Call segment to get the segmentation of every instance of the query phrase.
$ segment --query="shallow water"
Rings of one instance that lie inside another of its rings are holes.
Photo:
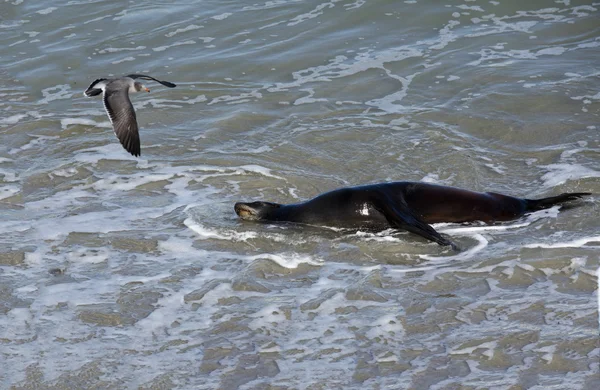
[[[419,180],[526,197],[543,197],[565,192],[600,192],[600,1],[333,1],[201,2],[7,1],[0,4],[0,388],[284,389],[476,388],[599,389],[598,293],[600,210],[597,195],[567,210],[550,209],[504,225],[437,225],[465,250],[457,253],[404,232],[347,233],[323,229],[238,222],[232,204],[241,200],[300,201],[341,186],[396,180]],[[151,93],[132,96],[141,129],[142,155],[138,160],[120,148],[99,99],[85,99],[81,93],[94,78],[142,72],[178,84],[174,90],[150,83]]]

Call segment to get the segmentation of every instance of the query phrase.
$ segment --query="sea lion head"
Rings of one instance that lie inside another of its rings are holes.
[[[239,202],[235,204],[234,209],[236,213],[241,219],[254,221],[257,220],[269,220],[276,219],[272,217],[276,210],[280,208],[282,204],[273,203],[271,202],[258,201],[249,203]]]

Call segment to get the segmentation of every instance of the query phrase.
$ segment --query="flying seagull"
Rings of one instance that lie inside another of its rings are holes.
[[[132,74],[123,77],[107,79],[103,78],[97,79],[91,83],[84,93],[85,97],[92,97],[103,93],[103,103],[116,135],[125,149],[134,156],[140,156],[141,152],[138,128],[134,108],[129,98],[129,93],[143,91],[149,92],[151,91],[136,79],[147,80],[152,80],[172,89],[177,85],[166,81],[162,81],[146,75],[136,74]]]

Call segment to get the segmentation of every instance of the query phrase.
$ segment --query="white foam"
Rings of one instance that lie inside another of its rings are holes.
[[[583,95],[571,97],[571,99],[576,100],[600,100],[600,92],[599,92],[594,95]],[[590,103],[592,102],[588,102],[588,104]]]
[[[497,51],[489,49],[483,49],[479,51],[480,58],[477,60],[468,63],[467,65],[474,66],[505,66],[510,64],[514,61],[494,62],[495,60],[518,59],[520,60],[525,59],[536,59],[537,55],[530,51],[525,49],[520,50]]]
[[[207,105],[211,105],[219,103],[235,104],[239,104],[248,102],[254,99],[255,100],[262,98],[262,93],[257,89],[250,92],[240,94],[235,96],[233,95],[224,95],[213,98]]]
[[[552,47],[550,48],[542,49],[536,52],[536,55],[560,55],[567,51],[567,49],[563,47]]]
[[[463,259],[472,257],[472,255],[480,251],[487,246],[488,241],[479,233],[486,232],[502,232],[526,227],[530,225],[534,222],[543,218],[555,218],[559,215],[560,206],[555,206],[550,208],[530,213],[519,221],[508,224],[496,225],[478,225],[462,226],[450,223],[440,223],[432,224],[432,226],[437,232],[455,236],[464,236],[476,239],[479,243],[473,248],[456,256],[439,258],[432,258],[427,255],[421,257],[428,260],[435,259]],[[398,231],[391,228],[381,232],[375,233],[359,231],[354,234],[368,241],[389,242],[405,242],[401,239],[392,235]]]
[[[283,310],[282,310],[275,304],[266,306],[257,312],[250,316],[253,320],[249,322],[248,326],[252,329],[256,330],[265,327],[269,328],[276,324],[288,321]]]
[[[103,15],[105,16],[100,16],[96,18],[88,20],[83,23],[84,25],[87,24],[97,22],[110,17],[112,15]]]
[[[86,248],[77,248],[68,254],[68,259],[72,262],[80,264],[93,264],[102,263],[108,261],[111,255],[108,249],[104,248],[98,248],[91,251]]]
[[[251,6],[245,6],[241,9],[244,11],[255,11],[271,9],[277,7],[288,4],[288,0],[274,0],[270,1],[266,1],[263,5],[255,4]]]
[[[53,87],[43,89],[42,91],[43,99],[39,100],[37,104],[47,104],[52,101],[56,100],[60,100],[71,99],[72,95],[71,88],[69,84],[63,84],[61,85],[57,85]]]
[[[43,240],[56,240],[65,237],[71,232],[88,233],[100,233],[105,234],[111,232],[117,232],[133,229],[135,221],[140,221],[161,216],[162,212],[157,211],[156,208],[138,208],[124,213],[122,209],[118,209],[107,211],[97,211],[82,213],[70,216],[53,218],[49,217],[37,220],[34,227],[35,232],[35,238]]]
[[[198,95],[194,98],[189,99],[149,99],[143,102],[143,105],[150,104],[154,108],[180,108],[183,104],[192,105],[197,103],[201,103],[207,101],[206,95]]]
[[[98,51],[99,54],[112,53],[120,52],[125,51],[140,51],[146,49],[146,46],[137,46],[135,47],[108,47],[104,49]]]
[[[346,10],[350,10],[357,9],[363,6],[366,2],[366,0],[356,0],[352,3],[343,4],[343,6]]]
[[[28,19],[22,19],[20,20],[11,20],[7,22],[1,23],[0,24],[0,28],[6,29],[10,29],[22,26],[31,21]]]
[[[31,222],[25,221],[3,221],[0,225],[0,233],[6,235],[13,233],[20,233],[28,231],[32,226]]]
[[[588,248],[600,248],[600,236],[592,236],[590,237],[585,237],[564,242],[559,242],[550,244],[542,243],[537,243],[524,245],[525,248],[549,248],[553,249],[560,248],[579,248],[583,247]],[[598,245],[591,246],[585,244],[590,243],[598,243]]]
[[[488,246],[488,241],[483,235],[479,234],[476,234],[468,236],[475,239],[478,243],[473,247],[467,250],[453,256],[437,256],[423,255],[419,255],[420,258],[431,261],[441,261],[448,262],[446,261],[466,260],[472,258],[476,254],[480,252]]]
[[[307,13],[301,14],[291,19],[290,20],[287,25],[290,26],[294,26],[304,22],[308,20],[313,19],[319,16],[323,15],[323,10],[327,8],[332,8],[336,5],[333,4],[342,0],[331,0],[330,2],[324,3],[318,5],[312,10]]]
[[[0,125],[12,125],[17,123],[21,120],[27,117],[29,115],[23,114],[16,114],[11,116],[0,118]]]
[[[578,17],[584,17],[589,16],[589,13],[584,11],[595,12],[598,10],[598,9],[590,5],[582,5],[580,6],[576,6],[572,8],[572,14]],[[598,3],[594,3],[594,5],[598,5]]]
[[[397,233],[397,231],[393,229],[387,229],[387,230],[380,232],[375,233],[362,231],[357,231],[354,235],[367,241],[384,242],[402,242],[406,241],[392,235],[393,233]]]
[[[70,125],[79,125],[92,126],[102,128],[112,128],[110,121],[105,121],[99,122],[91,119],[81,118],[64,118],[60,120],[61,126],[63,130],[67,129]]]
[[[463,226],[458,227],[454,224],[433,224],[433,227],[440,232],[448,234],[456,234],[458,235],[471,233],[491,231],[505,231],[525,227],[530,225],[534,222],[543,218],[555,218],[559,215],[560,206],[553,206],[553,207],[546,209],[533,212],[518,221],[506,224],[496,225]]]
[[[50,177],[56,176],[63,177],[71,177],[75,175],[79,172],[77,168],[71,167],[69,168],[55,170],[50,173],[49,174]]]
[[[274,87],[269,87],[266,91],[273,92],[287,91],[291,88],[300,87],[304,85],[354,75],[372,69],[382,69],[389,75],[402,83],[402,78],[393,74],[385,69],[385,64],[397,62],[410,58],[423,56],[423,51],[410,47],[402,47],[397,49],[389,49],[382,52],[363,51],[358,53],[352,58],[341,55],[329,60],[327,65],[321,65],[297,71],[292,74],[294,81],[286,83],[276,83]],[[402,87],[407,87],[405,82]]]
[[[245,165],[238,167],[241,169],[246,172],[257,173],[266,177],[276,178],[277,179],[287,181],[286,179],[280,176],[278,176],[272,173],[271,169],[266,168],[258,165],[252,164],[248,164],[250,165]]]
[[[111,142],[109,144],[101,146],[88,148],[79,150],[74,157],[75,161],[92,164],[96,164],[100,161],[105,160],[128,160],[140,163],[147,160],[137,159],[119,147],[119,143]]]
[[[263,145],[256,148],[251,148],[235,146],[235,152],[241,154],[262,154],[270,152],[274,149],[266,145]],[[218,148],[207,148],[204,150],[211,152],[225,154],[229,154],[232,152],[230,148],[216,147]]]
[[[393,76],[392,73],[385,69],[386,73],[392,78],[398,80],[402,86],[399,91],[397,91],[382,98],[375,99],[365,102],[366,105],[374,106],[388,113],[398,113],[396,114],[411,112],[420,109],[416,107],[407,107],[399,103],[405,98],[408,92],[408,88],[412,80],[418,73],[413,74],[406,77]]]
[[[426,267],[421,267],[401,268],[394,268],[387,270],[387,272],[392,273],[404,274],[409,273],[414,273],[418,272],[431,271],[436,269],[436,267],[434,266],[428,266]]]
[[[211,19],[218,20],[223,20],[227,18],[233,14],[231,13],[224,13],[219,15],[213,16],[212,15]]]
[[[533,351],[537,352],[541,352],[544,354],[540,356],[542,360],[544,360],[546,364],[550,364],[552,361],[554,357],[557,347],[557,345],[550,345],[534,349]]]
[[[273,254],[270,253],[266,254],[262,254],[251,256],[245,257],[249,260],[266,259],[273,261],[282,267],[290,269],[295,269],[302,264],[306,264],[316,266],[321,266],[324,264],[324,260],[320,258],[311,256],[306,254],[292,253],[287,253]]]
[[[434,226],[438,232],[453,235],[453,234],[460,235],[468,235],[469,233],[473,233],[491,231],[505,231],[510,229],[514,229],[524,227],[530,225],[531,222],[525,222],[521,223],[506,225],[477,226],[459,227],[447,228],[443,227],[439,228],[435,224]]]
[[[212,230],[198,223],[194,222],[192,218],[186,218],[183,223],[190,229],[196,233],[203,239],[215,239],[231,241],[246,241],[249,239],[253,239],[258,237],[258,233],[254,232],[238,232],[234,231],[224,232],[220,232],[216,230]]]
[[[196,30],[202,28],[202,26],[195,25],[194,23],[183,28],[179,28],[174,31],[165,34],[166,37],[172,37],[178,34],[179,34],[190,31]]]
[[[170,253],[189,254],[194,254],[199,251],[193,247],[193,241],[186,238],[182,238],[174,236],[170,236],[167,240],[160,241],[158,245],[160,250],[164,252]]]
[[[8,154],[17,154],[23,151],[31,149],[35,147],[39,147],[47,143],[48,141],[57,139],[60,137],[58,136],[33,135],[29,135],[34,138],[26,144],[18,148],[11,149]]]
[[[51,7],[41,10],[35,12],[42,15],[45,15],[49,14],[58,9],[59,8],[54,7]]]
[[[574,164],[558,163],[542,166],[540,167],[549,171],[541,177],[542,180],[547,188],[552,188],[562,184],[569,180],[576,180],[586,178],[593,178],[600,177],[600,171],[597,171],[579,164]]]
[[[3,181],[6,182],[13,182],[18,181],[18,177],[15,171],[12,170],[0,169],[0,175],[4,176],[3,177]]]
[[[4,186],[0,186],[0,200],[5,199],[11,197],[20,192],[20,188],[18,186],[14,185],[6,185]]]
[[[120,175],[107,175],[106,177],[95,182],[91,187],[97,190],[106,190],[129,191],[146,184],[157,182],[166,181],[172,178],[173,174],[159,174],[140,173],[126,176]]]
[[[439,30],[439,36],[437,39],[429,41],[419,41],[418,44],[424,44],[428,45],[431,50],[439,50],[443,49],[448,45],[458,39],[459,36],[452,30],[461,24],[458,20],[449,20],[445,26]]]
[[[473,354],[475,350],[482,349],[484,350],[483,355],[490,359],[494,356],[494,350],[498,347],[498,342],[494,341],[489,341],[491,342],[486,342],[469,347],[459,348],[461,349],[455,348],[449,351],[450,355],[464,354],[469,355]]]
[[[497,164],[487,163],[483,165],[489,168],[496,173],[500,174],[504,174],[506,170],[506,167],[500,164]]]
[[[19,40],[14,42],[7,46],[9,47],[13,47],[26,42],[28,41],[25,39],[21,40]]]
[[[582,388],[597,374],[599,349],[580,349],[577,339],[597,337],[597,329],[587,325],[600,309],[587,280],[598,253],[595,240],[578,249],[547,250],[548,256],[521,259],[522,244],[491,244],[466,261],[451,262],[453,251],[419,239],[419,249],[439,254],[439,261],[426,261],[414,254],[378,250],[395,245],[364,243],[369,239],[413,244],[412,235],[392,232],[330,240],[266,225],[256,228],[233,221],[232,199],[245,192],[280,191],[284,197],[298,197],[294,183],[278,170],[247,153],[265,153],[265,147],[243,146],[232,159],[224,158],[230,144],[202,151],[217,152],[215,166],[198,164],[203,158],[200,148],[187,164],[183,156],[137,160],[126,153],[111,132],[102,132],[105,146],[75,152],[76,159],[52,159],[47,153],[30,165],[22,165],[23,155],[0,161],[9,193],[27,184],[22,206],[7,208],[0,219],[0,240],[16,251],[25,251],[25,265],[3,265],[1,272],[9,287],[9,311],[0,317],[0,328],[12,365],[3,378],[8,387],[33,385],[27,370],[33,361],[42,386],[58,385],[90,366],[110,373],[109,383],[135,389],[185,383],[190,388],[217,388],[241,383],[240,388],[309,386],[407,388],[415,385],[414,379],[448,357],[465,365],[458,382],[467,387],[507,388],[518,385],[523,372],[538,373],[540,364],[562,355],[578,369],[565,375],[537,375],[537,388]],[[530,55],[549,61],[562,51],[517,30],[530,30],[542,37],[576,16],[563,7],[538,13],[517,11],[506,16],[506,4],[493,8],[494,2],[461,1],[441,12],[447,20],[455,10],[478,15],[478,20],[457,12],[458,25],[446,25],[438,19],[421,35],[434,37],[420,45],[378,39],[374,30],[349,29],[348,51],[342,48],[311,69],[299,62],[293,75],[269,73],[277,82],[272,89],[294,89],[288,93],[266,93],[266,86],[237,87],[226,93],[221,85],[204,97],[191,87],[176,99],[142,99],[135,107],[183,108],[180,113],[211,100],[217,111],[233,104],[264,99],[292,115],[294,136],[344,127],[372,127],[373,135],[414,134],[409,144],[427,148],[426,137],[404,112],[424,109],[417,106],[425,95],[412,88],[438,73],[450,88],[469,80],[468,70],[449,67],[448,47],[469,47],[468,41],[486,41],[501,58],[491,58],[481,65],[535,67],[536,60],[518,57]],[[287,39],[292,18],[325,4],[315,18],[301,23],[318,27],[315,33],[330,34],[324,19],[344,20],[356,6],[368,11],[364,0],[308,3],[273,0],[243,8],[273,9],[278,16],[265,22],[260,13],[248,13],[258,31],[270,22],[277,37],[265,36],[265,45]],[[0,126],[25,123],[29,128],[42,114],[51,116],[40,125],[72,130],[85,126],[110,129],[105,113],[92,103],[58,112],[40,104],[36,116],[18,110],[41,97],[24,94],[2,95],[0,106],[15,108],[5,111]],[[173,72],[181,58],[174,52],[205,47],[194,24],[207,15],[166,15],[161,27],[147,30],[165,40],[193,38],[199,44],[173,49],[172,58],[163,58]],[[463,235],[462,246],[483,246],[477,234],[493,243],[502,234],[518,237],[531,221],[526,218],[509,225],[435,225],[443,234]],[[325,92],[322,85],[364,81],[381,75],[390,89],[370,90],[369,104]],[[565,144],[544,151],[564,164],[579,164],[598,172],[592,161],[596,138],[581,138],[590,143],[565,152]],[[558,68],[557,81],[543,75],[526,82],[550,90],[573,90],[598,78],[580,70],[563,76]],[[318,106],[322,97],[350,114],[317,116],[317,124],[307,117],[293,118],[293,112]],[[106,64],[137,52],[140,45],[127,40],[144,38],[129,34],[118,47],[105,49]],[[579,129],[593,134],[589,117],[600,98],[596,92],[583,91],[571,103],[590,108]],[[572,243],[589,234],[559,232],[544,238],[545,223],[536,241],[546,244]],[[524,345],[509,342],[511,337],[533,332],[549,343],[565,345],[551,352],[535,337]],[[248,278],[269,288],[262,292],[233,289],[237,277]],[[521,363],[493,371],[488,367],[494,352]],[[456,387],[457,377],[441,370],[432,389]],[[136,15],[118,23],[151,21],[143,6],[122,11]],[[584,47],[598,47],[592,38],[564,46],[563,58]],[[55,36],[91,34],[98,51],[109,42],[91,29],[87,33],[73,30]],[[375,11],[375,17],[387,22],[404,15],[393,9]],[[8,151],[29,141],[26,130],[6,145]],[[98,324],[93,312],[98,311],[123,324]],[[57,147],[57,138],[33,145],[32,152]],[[137,249],[118,244],[118,239],[149,241]],[[449,178],[435,172],[420,175],[437,184]],[[500,173],[507,169],[492,159],[479,162]],[[369,297],[351,293],[354,289],[382,295],[381,303]],[[492,8],[499,16],[481,15],[470,7]],[[488,90],[466,92],[465,98],[486,98]],[[97,26],[106,29],[104,21],[117,11],[106,9],[109,15],[96,19]],[[465,38],[465,33],[499,35],[479,39]],[[531,49],[511,56],[501,53],[514,48]],[[49,275],[49,268],[65,269],[64,275]],[[119,355],[119,366],[109,366],[113,355]],[[130,317],[143,305],[142,319]],[[233,37],[222,48],[245,39]],[[43,42],[54,37],[42,33],[38,36]],[[308,245],[294,245],[299,235]],[[71,100],[49,102],[62,107]],[[228,84],[241,76],[229,73]],[[149,51],[158,61],[164,53]],[[438,72],[423,78],[416,72]],[[276,264],[299,269],[281,270]],[[363,48],[356,34],[364,34]],[[148,61],[146,70],[160,62]],[[530,167],[549,159],[540,157]],[[496,335],[505,337],[495,347]],[[263,376],[271,361],[274,369]],[[421,326],[437,322],[440,328]],[[564,171],[545,168],[549,174]],[[452,315],[438,317],[450,308]],[[261,41],[254,33],[251,44]],[[94,234],[70,234],[84,230]]]
[[[111,64],[119,64],[119,63],[135,61],[136,59],[135,57],[131,56],[120,59],[121,60],[112,61]]]
[[[156,47],[152,49],[153,51],[157,52],[161,52],[166,50],[169,48],[177,46],[186,45],[191,45],[196,44],[196,41],[192,40],[184,40],[186,41],[181,41],[172,43],[168,45]]]
[[[428,183],[440,184],[441,182],[438,174],[432,173],[428,173],[427,175],[423,177],[420,181]]]
[[[293,104],[296,105],[306,104],[310,103],[321,102],[326,102],[327,100],[328,99],[320,98],[313,98],[313,97],[315,93],[314,89],[310,88],[306,88],[308,89],[301,89],[300,91],[308,92],[309,94],[310,95],[300,98],[296,99]]]
[[[210,252],[193,248],[192,241],[171,238],[167,241],[159,244],[162,250],[180,254],[187,253],[194,255],[194,258],[201,254],[205,256],[209,255],[213,258],[220,259],[238,259],[248,263],[258,260],[270,260],[287,269],[296,269],[302,264],[306,264],[314,266],[321,266],[325,263],[321,258],[311,255],[291,252],[279,253],[264,253],[252,255],[243,255],[227,252],[218,252],[214,251]],[[188,218],[184,223],[195,232],[201,234],[208,234],[208,238],[229,239],[227,235],[217,234],[201,227],[196,231],[197,224]],[[235,237],[237,235],[231,234]]]
[[[400,338],[404,336],[405,332],[401,322],[397,317],[399,313],[397,314],[387,314],[380,317],[371,322],[372,325],[370,329],[366,332],[365,336],[371,339],[377,338],[381,338],[385,339],[391,337],[396,338]]]

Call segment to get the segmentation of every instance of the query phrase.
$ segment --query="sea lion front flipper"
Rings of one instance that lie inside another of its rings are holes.
[[[387,219],[391,226],[408,231],[421,236],[427,239],[435,242],[441,245],[450,246],[455,250],[459,250],[461,249],[449,240],[443,237],[434,229],[411,212],[401,205],[394,206],[389,199],[385,199],[385,201],[378,202],[374,204],[375,208],[379,210]]]

